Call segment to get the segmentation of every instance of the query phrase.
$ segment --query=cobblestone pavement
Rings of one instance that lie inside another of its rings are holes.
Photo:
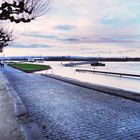
[[[13,68],[6,67],[3,72],[9,80],[15,89],[19,94],[21,98],[28,108],[31,116],[35,121],[39,124],[44,127],[43,132],[48,140],[140,140],[140,103],[109,95],[99,92],[80,87],[53,79],[45,77],[35,74],[27,74],[17,70],[11,69]]]

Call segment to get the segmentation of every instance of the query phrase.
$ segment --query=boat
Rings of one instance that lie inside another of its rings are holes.
[[[91,63],[91,66],[105,66],[105,63],[98,62],[95,62]]]

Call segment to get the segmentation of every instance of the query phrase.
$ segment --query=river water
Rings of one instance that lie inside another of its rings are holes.
[[[123,77],[111,75],[98,74],[88,73],[83,73],[75,72],[75,69],[78,68],[94,70],[99,70],[113,72],[125,73],[132,74],[139,74],[140,76],[140,62],[105,62],[106,66],[100,67],[94,67],[90,66],[90,64],[83,65],[72,67],[64,67],[63,64],[68,63],[70,62],[55,62],[47,61],[49,62],[45,62],[42,64],[50,65],[52,68],[52,70],[37,72],[38,73],[43,73],[54,74],[75,79],[86,82],[103,85],[128,90],[140,93],[140,78],[128,77]]]

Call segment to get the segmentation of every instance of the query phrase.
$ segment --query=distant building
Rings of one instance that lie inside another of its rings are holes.
[[[35,59],[33,58],[28,58],[28,62],[35,62]]]
[[[44,58],[34,58],[34,61],[40,63],[44,63]]]

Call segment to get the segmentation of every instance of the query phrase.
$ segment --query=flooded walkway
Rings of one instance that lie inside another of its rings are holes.
[[[52,68],[53,69],[47,72],[49,74],[53,73],[53,74],[65,77],[71,78],[84,82],[88,82],[93,84],[97,84],[105,86],[109,86],[115,88],[119,88],[124,90],[128,90],[134,92],[140,93],[140,78],[138,77],[130,77],[117,75],[107,75],[99,73],[91,73],[87,72],[83,73],[79,72],[76,72],[76,69],[91,70],[102,71],[114,73],[119,73],[140,75],[140,70],[139,72],[140,67],[140,63],[139,62],[131,63],[126,62],[122,63],[117,62],[117,63],[113,62],[109,63],[106,62],[106,66],[104,67],[96,67],[95,69],[89,65],[85,65],[74,67],[66,67],[62,66],[60,62],[48,62],[50,61],[41,64],[43,64],[50,65]],[[46,71],[39,71],[41,72],[36,72],[39,73],[46,74]],[[63,64],[67,64],[69,62],[63,62]]]
[[[133,140],[140,140],[140,103],[109,95],[99,92],[74,85],[49,78],[36,74],[27,74],[12,68],[7,67],[2,70],[5,75],[11,83],[14,88],[18,93],[21,98],[29,110],[31,117],[41,126],[47,126],[43,130],[44,135],[47,139],[54,140],[108,140],[116,139],[117,140]]]

